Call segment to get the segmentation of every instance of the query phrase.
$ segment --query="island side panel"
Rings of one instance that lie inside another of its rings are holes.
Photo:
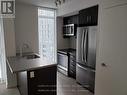
[[[18,72],[17,74],[18,88],[21,95],[28,95],[28,87],[27,83],[28,85],[27,78],[27,71],[23,71],[25,72]]]
[[[56,90],[57,86],[56,88],[57,82],[57,67],[56,65],[54,66],[48,67],[40,69],[39,69],[28,71],[27,75],[28,79],[28,95],[56,95]]]

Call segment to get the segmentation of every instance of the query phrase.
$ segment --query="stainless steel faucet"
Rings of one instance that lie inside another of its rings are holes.
[[[23,57],[23,54],[25,49],[30,49],[29,45],[25,43],[23,43],[20,48],[20,56]]]

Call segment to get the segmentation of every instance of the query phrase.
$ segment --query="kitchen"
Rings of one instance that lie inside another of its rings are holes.
[[[66,17],[63,18],[63,38],[66,39],[70,40],[70,45],[73,44],[73,47],[70,46],[70,48],[58,49],[58,70],[64,74],[73,78],[76,79],[77,82],[85,87],[91,91],[94,92],[95,75],[96,57],[96,34],[98,30],[97,31],[98,17],[98,5],[85,9],[81,10],[80,9],[79,13],[72,16]],[[84,75],[85,73],[86,77],[82,75]],[[62,44],[64,44],[63,42]],[[85,65],[85,69],[84,67]],[[58,40],[59,42],[59,39]]]
[[[118,77],[123,77],[122,73],[126,73],[126,59],[126,45],[121,43],[126,40],[125,34],[126,28],[125,26],[127,23],[120,17],[125,18],[126,16],[126,1],[124,0],[118,1],[120,0],[114,0],[108,1],[104,0],[101,2],[98,0],[84,0],[86,1],[80,0],[81,1],[75,0],[69,0],[66,3],[58,6],[57,15],[57,30],[56,37],[53,35],[52,37],[57,38],[57,42],[54,45],[54,50],[56,50],[55,55],[58,61],[58,80],[62,81],[57,83],[64,84],[64,78],[66,78],[68,82],[66,83],[70,83],[73,81],[85,91],[85,94],[81,93],[75,95],[91,95],[93,92],[96,95],[118,95],[122,92],[122,95],[126,95],[126,88],[127,86],[125,82],[126,76],[121,79]],[[26,0],[27,4],[24,2],[17,3],[16,10],[16,22],[13,21],[13,19],[4,19],[5,33],[5,37],[6,55],[10,57],[11,56],[15,56],[16,52],[18,56],[22,56],[22,50],[29,52],[33,51],[36,55],[28,55],[24,58],[35,58],[38,52],[39,46],[41,42],[38,41],[40,36],[41,35],[37,35],[38,31],[37,9],[38,8],[34,6],[35,2],[30,4]],[[15,76],[17,75],[7,72],[7,77],[12,74],[7,83],[12,85],[10,86],[15,86],[17,78]],[[17,72],[16,69],[18,70],[18,72],[23,70],[16,68],[13,67],[13,64],[10,63],[10,67],[12,68],[12,71]],[[30,68],[22,67],[28,70],[28,71],[34,68],[38,68],[39,67],[34,67],[30,65]],[[32,79],[34,76],[34,72],[33,71],[29,72]],[[48,48],[46,49],[46,46],[44,46],[45,50],[50,49],[50,45],[47,45]],[[43,3],[43,4],[47,5],[51,8],[51,4]],[[50,59],[54,56],[49,56],[52,54],[47,54]],[[37,6],[41,6],[41,2],[35,5]],[[69,93],[65,93],[65,95],[72,95]],[[23,44],[23,49],[19,47]],[[56,80],[54,77],[54,83],[54,84]],[[47,38],[44,35],[43,38]],[[59,57],[62,55],[65,57]],[[33,60],[38,60],[38,58],[37,58]],[[63,61],[59,61],[60,58]],[[67,86],[66,89],[70,89]],[[62,78],[59,77],[61,74]],[[47,61],[43,63],[48,63]],[[42,70],[44,69],[42,65]],[[119,63],[124,64],[120,65]],[[46,74],[47,76],[50,74]],[[120,13],[117,15],[115,14]],[[48,17],[53,18],[54,17]],[[121,31],[121,33],[118,32]],[[37,63],[40,64],[40,62]],[[114,64],[117,63],[117,65]],[[42,17],[44,16],[39,16]],[[67,31],[72,31],[70,32]],[[122,47],[122,52],[121,50]]]

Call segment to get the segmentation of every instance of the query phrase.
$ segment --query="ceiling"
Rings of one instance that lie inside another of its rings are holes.
[[[35,5],[36,6],[40,6],[52,8],[56,8],[56,6],[54,2],[56,1],[54,0],[16,0],[16,2],[24,3],[29,4]]]

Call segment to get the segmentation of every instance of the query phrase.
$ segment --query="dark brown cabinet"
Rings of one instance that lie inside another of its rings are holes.
[[[57,82],[56,84],[57,80],[56,75],[57,71],[56,73],[57,69],[56,71],[57,67],[55,66],[50,66],[52,67],[48,67],[41,69],[32,70],[30,71],[20,72],[17,74],[18,78],[18,87],[21,94],[22,95],[56,95],[56,86]]]
[[[72,16],[64,17],[63,20],[63,26],[64,24],[63,29],[63,36],[64,38],[68,38],[76,36],[78,23],[79,19],[78,21],[78,15],[74,15]]]
[[[92,7],[85,9],[84,9],[80,11],[79,12],[79,26],[86,26],[97,25],[98,23],[98,5]]]
[[[63,20],[63,24],[66,25],[70,24],[74,24],[78,25],[78,15],[74,15],[72,16],[64,17]]]
[[[70,56],[69,60],[70,58],[69,63],[69,76],[75,79],[76,79],[76,57],[72,55],[70,55]]]

